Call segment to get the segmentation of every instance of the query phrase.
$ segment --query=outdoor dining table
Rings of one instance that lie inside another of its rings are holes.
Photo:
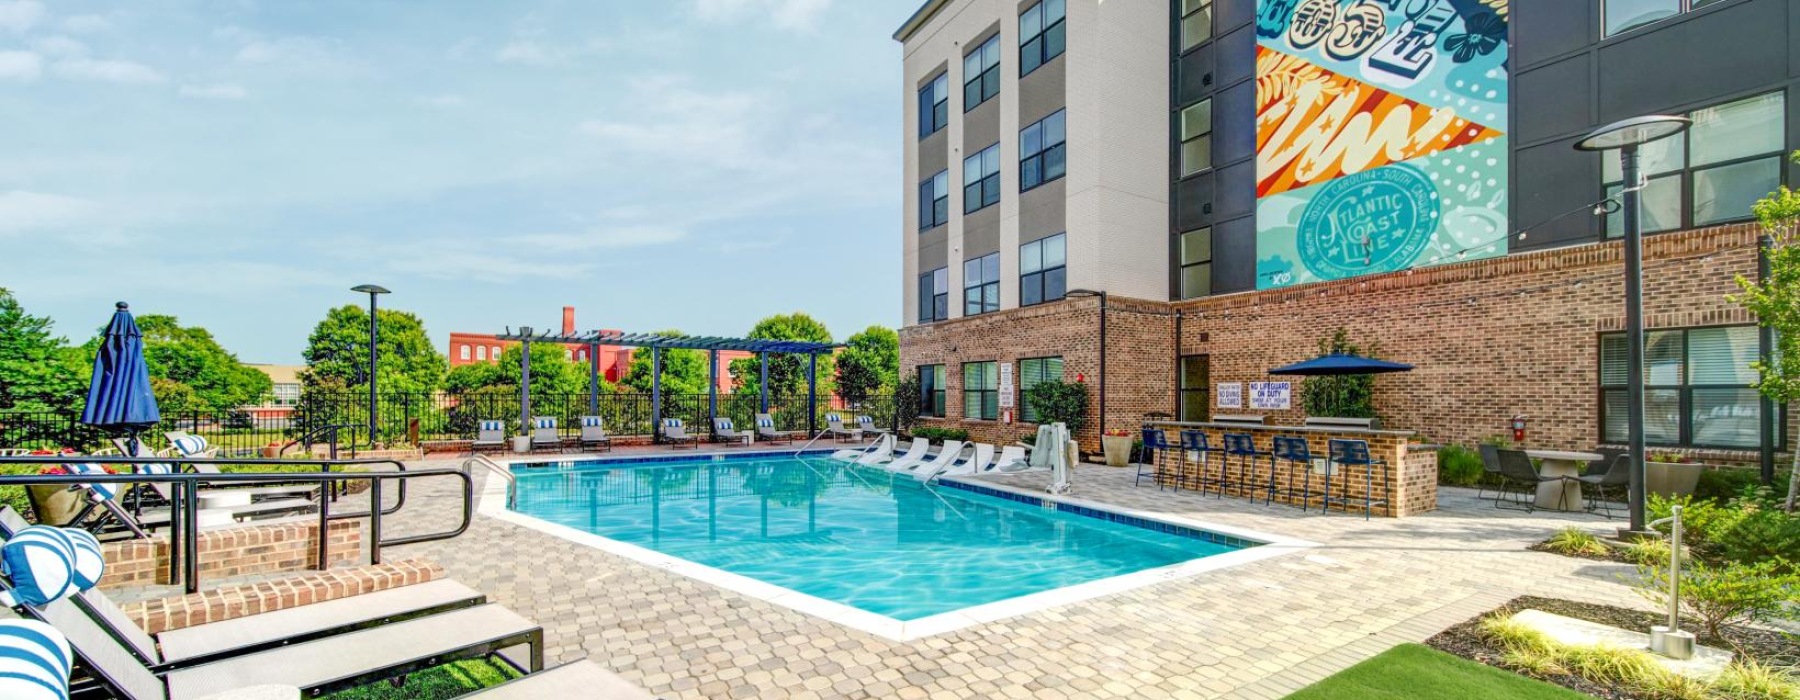
[[[1583,494],[1580,483],[1574,479],[1581,474],[1582,467],[1589,462],[1604,459],[1603,455],[1583,452],[1548,450],[1524,450],[1527,456],[1540,460],[1538,472],[1543,477],[1568,477],[1566,481],[1541,483],[1538,487],[1534,505],[1541,509],[1576,511],[1583,509]]]

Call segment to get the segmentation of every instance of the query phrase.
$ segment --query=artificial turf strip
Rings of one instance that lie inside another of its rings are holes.
[[[1402,644],[1288,696],[1286,700],[1443,700],[1453,698],[1460,700],[1504,699],[1513,700],[1591,700],[1588,696],[1557,686],[1464,659],[1417,644]]]
[[[441,700],[453,698],[516,678],[518,674],[509,667],[483,658],[455,662],[435,667],[409,675],[403,685],[397,688],[386,680],[322,696],[323,700]]]

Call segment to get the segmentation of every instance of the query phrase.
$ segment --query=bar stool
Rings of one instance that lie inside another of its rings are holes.
[[[1138,469],[1134,482],[1134,488],[1138,486],[1145,473],[1144,467],[1149,466],[1151,475],[1161,491],[1169,474],[1164,471],[1168,466],[1168,453],[1175,448],[1168,442],[1163,430],[1144,427],[1142,431],[1143,452],[1139,457]],[[1176,489],[1179,490],[1179,472],[1176,472]],[[1147,455],[1150,464],[1145,464],[1143,460]]]
[[[1310,502],[1310,478],[1315,457],[1310,451],[1308,441],[1302,437],[1286,437],[1278,436],[1273,438],[1272,451],[1272,460],[1279,460],[1287,463],[1289,473],[1288,488],[1281,490],[1290,501],[1297,500],[1303,511],[1308,509]],[[1275,469],[1271,469],[1272,489]],[[1294,472],[1297,468],[1300,472],[1299,479]]]
[[[1225,482],[1227,464],[1232,457],[1237,457],[1239,470],[1237,484],[1244,489],[1247,498],[1253,498],[1252,483],[1252,473],[1256,458],[1271,454],[1256,449],[1253,436],[1246,433],[1227,433],[1222,436],[1225,459],[1221,460],[1221,481]],[[1265,506],[1269,503],[1272,496],[1272,490],[1266,494]],[[1230,484],[1222,483],[1220,489],[1228,488]],[[1273,462],[1271,458],[1271,473],[1273,470]]]
[[[1374,499],[1373,477],[1377,466],[1385,467],[1387,463],[1383,460],[1373,459],[1366,440],[1331,439],[1328,444],[1328,469],[1332,464],[1348,467],[1360,466],[1364,469],[1365,483],[1364,499],[1366,521],[1371,518],[1373,505],[1388,506],[1391,486],[1383,468],[1383,499]],[[1336,502],[1341,503],[1346,511],[1354,499],[1350,497],[1349,490],[1351,475],[1346,471],[1343,478],[1343,496],[1335,499],[1330,497],[1330,474],[1326,479],[1326,492],[1321,506],[1328,510],[1331,503]]]
[[[1194,476],[1194,483],[1204,496],[1206,480],[1205,471],[1210,464],[1210,454],[1222,451],[1218,448],[1210,447],[1206,433],[1201,430],[1184,430],[1180,432],[1182,475],[1186,473],[1185,467],[1188,453],[1197,453],[1198,464]]]

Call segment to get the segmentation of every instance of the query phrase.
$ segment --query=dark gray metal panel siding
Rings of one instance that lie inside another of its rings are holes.
[[[1215,34],[1232,31],[1249,24],[1255,20],[1256,14],[1257,0],[1216,0],[1213,4]]]
[[[1787,32],[1789,0],[1739,0],[1656,27],[1627,34],[1599,49],[1599,122],[1602,123],[1721,98],[1785,79],[1791,47]]]
[[[1598,17],[1597,0],[1512,0],[1509,18],[1513,40],[1511,48],[1511,58],[1513,66],[1530,66],[1549,59],[1586,48],[1597,34],[1592,24]]]
[[[1557,62],[1539,66],[1518,75],[1512,84],[1515,119],[1512,136],[1518,143],[1529,143],[1586,128],[1594,122],[1589,110],[1592,72],[1589,54],[1580,53]]]
[[[1219,294],[1252,290],[1256,288],[1256,233],[1253,216],[1219,223],[1213,226],[1213,259],[1212,278],[1213,294]]]
[[[1217,169],[1215,178],[1214,215],[1216,219],[1222,219],[1253,214],[1255,209],[1257,179],[1255,161],[1244,161],[1239,163]]]
[[[1212,220],[1211,206],[1213,177],[1211,173],[1204,173],[1191,178],[1177,182],[1174,188],[1174,212],[1172,221],[1174,233],[1192,230],[1210,224]]]
[[[1243,80],[1248,80],[1254,77],[1256,48],[1255,43],[1255,33],[1253,27],[1244,27],[1224,35],[1215,40],[1215,56],[1217,85],[1227,86]]]
[[[918,273],[923,274],[939,268],[947,267],[948,261],[948,246],[944,229],[940,228],[920,236],[919,260]]]
[[[1214,130],[1212,139],[1213,157],[1215,163],[1230,163],[1255,156],[1256,142],[1255,105],[1255,82],[1251,81],[1237,84],[1218,93],[1213,104],[1213,118]]]
[[[1512,197],[1515,207],[1514,230],[1529,231],[1524,240],[1514,240],[1510,248],[1514,251],[1559,246],[1596,240],[1599,234],[1599,219],[1585,210],[1551,221],[1555,217],[1598,200],[1604,195],[1600,187],[1600,157],[1596,154],[1580,152],[1573,149],[1576,136],[1515,151]]]
[[[1177,107],[1188,105],[1198,101],[1213,90],[1215,85],[1213,49],[1210,45],[1192,51],[1178,59],[1174,68],[1174,102]]]

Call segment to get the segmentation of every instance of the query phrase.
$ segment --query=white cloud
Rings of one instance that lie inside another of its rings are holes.
[[[0,51],[0,80],[7,80],[23,82],[30,82],[39,78],[42,71],[42,59],[35,53],[27,51]]]
[[[90,200],[62,195],[19,190],[0,191],[0,235],[65,228],[89,219],[98,213],[99,206]]]
[[[53,65],[53,71],[58,75],[70,79],[127,84],[149,84],[165,82],[166,78],[152,67],[129,61],[76,58],[59,61]]]
[[[556,44],[528,37],[518,37],[510,40],[494,54],[495,60],[502,63],[535,67],[548,67],[564,65],[580,58],[606,50],[612,45],[608,42],[598,39],[579,44]]]
[[[633,120],[590,119],[578,125],[577,131],[617,149],[674,158],[709,161],[721,167],[755,167],[757,158],[749,124],[768,105],[758,96],[741,92],[704,93],[689,87],[682,80],[670,78],[639,79],[632,82],[633,104],[641,106],[645,114]]]
[[[767,17],[776,26],[783,29],[798,31],[810,31],[817,28],[820,18],[830,7],[834,0],[695,0],[695,12],[702,20],[716,22],[734,21],[751,17]]]
[[[267,38],[253,32],[236,27],[226,27],[214,31],[215,36],[241,44],[235,57],[238,62],[266,65],[278,65],[309,72],[339,72],[351,66],[351,60],[345,55],[343,41],[327,37],[299,36]]]
[[[0,0],[0,29],[17,34],[27,32],[47,15],[42,3],[35,0]]]
[[[198,99],[219,100],[240,100],[247,97],[247,91],[241,86],[234,84],[211,84],[209,85],[183,85],[179,90],[180,96]]]
[[[453,94],[445,94],[441,95],[429,96],[417,98],[419,103],[427,106],[445,109],[452,109],[460,107],[465,104],[465,100],[461,96]]]
[[[53,57],[73,57],[86,55],[88,48],[84,43],[62,35],[52,35],[33,42],[33,47],[41,54]]]
[[[530,234],[512,237],[511,240],[529,249],[568,253],[598,250],[650,246],[676,242],[686,238],[686,232],[678,228],[650,226],[630,226],[584,233],[564,234]]]
[[[91,14],[69,16],[63,20],[62,25],[65,30],[75,33],[93,33],[103,31],[111,27],[111,22],[105,15]]]

